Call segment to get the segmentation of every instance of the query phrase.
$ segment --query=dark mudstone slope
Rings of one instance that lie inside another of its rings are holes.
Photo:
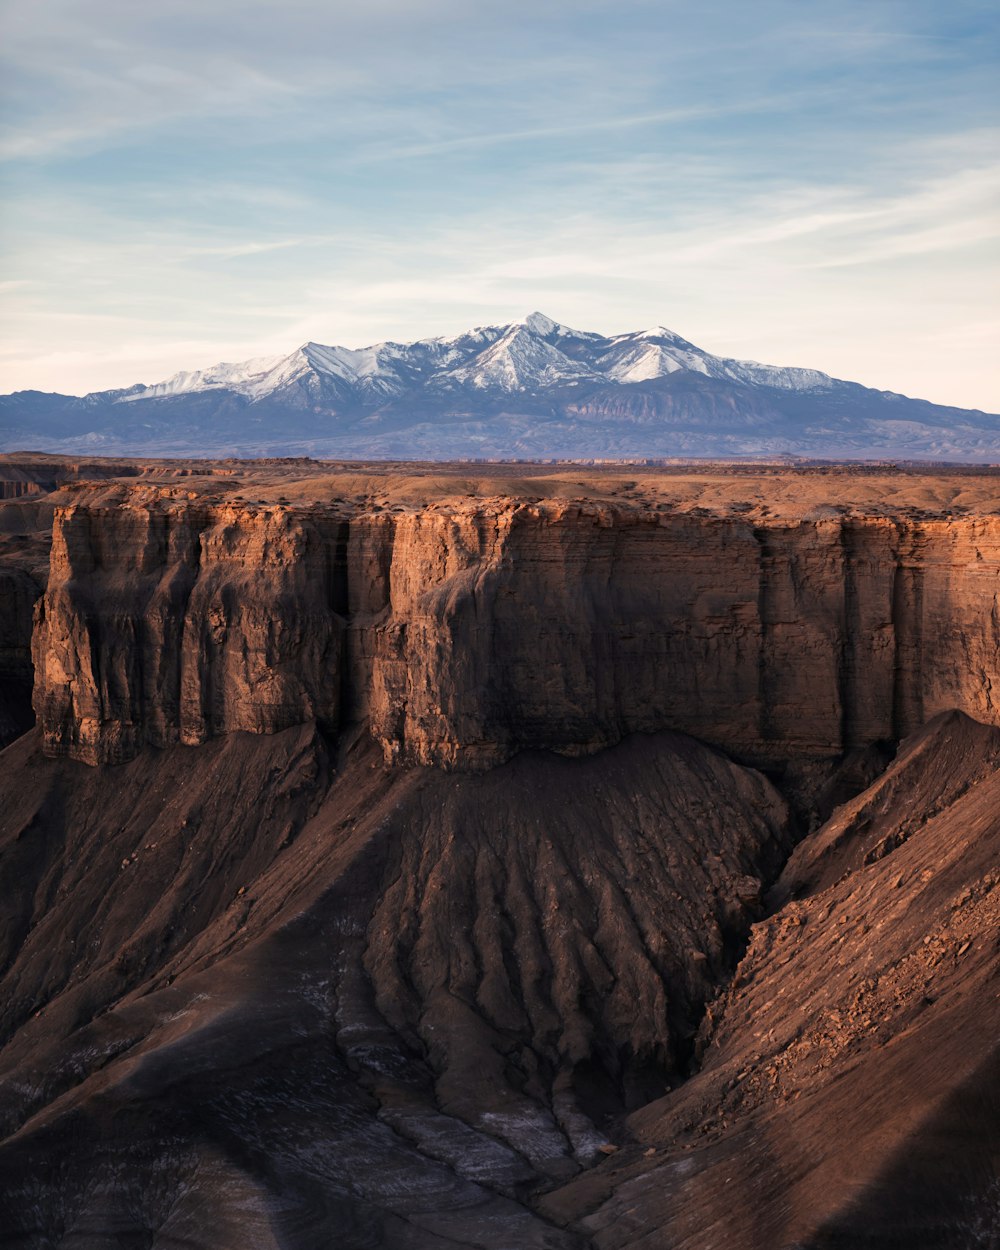
[[[543,1210],[583,1231],[600,1250],[697,1250],[716,1245],[748,1250],[768,1247],[991,1250],[1000,1231],[1000,734],[956,713],[938,718],[904,745],[886,774],[798,847],[776,887],[773,914],[754,926],[750,947],[727,991],[709,1010],[701,1038],[703,1068],[684,1088],[631,1116],[629,1126],[641,1143],[542,1202]]]
[[[760,877],[776,870],[786,846],[786,808],[765,779],[680,736],[639,737],[587,760],[527,754],[483,776],[387,769],[370,745],[359,745],[336,770],[312,728],[265,737],[236,734],[201,747],[151,751],[116,769],[42,759],[33,733],[4,752],[0,788],[4,920],[1,1193],[9,1246],[257,1246],[520,1247],[584,1244],[531,1211],[530,1194],[591,1164],[615,1129],[614,1116],[662,1092],[683,1073],[703,1006],[759,909]]]

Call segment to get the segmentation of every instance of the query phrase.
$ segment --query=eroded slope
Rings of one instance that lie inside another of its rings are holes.
[[[629,1247],[665,1250],[861,1247],[991,1248],[1000,1222],[1000,876],[1000,734],[956,714],[939,718],[905,745],[886,774],[798,848],[778,884],[776,895],[790,900],[754,928],[750,947],[725,995],[710,1008],[703,1034],[703,1069],[677,1093],[643,1108],[628,1123],[642,1144],[543,1203],[543,1210],[572,1220],[602,1250]]]
[[[271,738],[237,734],[202,747],[149,753],[111,771],[41,758],[32,734],[4,754],[3,861],[20,888],[6,891],[13,935],[5,960],[4,1135],[0,1153],[10,1245],[99,1246],[110,1232],[164,1249],[183,1236],[196,1246],[319,1245],[336,1229],[340,1246],[574,1246],[579,1235],[555,1229],[525,1205],[531,1191],[589,1166],[621,1110],[656,1094],[683,1070],[704,1004],[759,906],[760,879],[784,855],[787,810],[765,779],[684,738],[635,739],[587,760],[528,754],[484,776],[386,768],[370,747],[359,746],[326,788],[326,750],[310,731],[291,730]]]

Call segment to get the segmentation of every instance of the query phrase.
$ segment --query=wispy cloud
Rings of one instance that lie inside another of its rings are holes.
[[[279,239],[264,241],[255,241],[249,240],[244,242],[212,246],[192,244],[182,249],[182,253],[191,257],[215,257],[232,259],[257,255],[315,244],[316,240],[301,238]]]
[[[653,127],[763,112],[779,106],[786,108],[794,103],[794,97],[776,95],[757,99],[738,100],[726,105],[707,104],[663,110],[633,115],[605,117],[594,116],[558,125],[537,125],[514,129],[470,133],[423,143],[417,142],[380,148],[359,154],[356,159],[362,162],[434,156],[465,150],[480,150],[488,147],[611,133]]]

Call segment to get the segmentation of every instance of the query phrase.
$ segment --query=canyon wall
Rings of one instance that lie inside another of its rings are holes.
[[[35,707],[48,751],[95,763],[127,760],[145,744],[195,743],[239,729],[266,734],[313,719],[332,728],[338,723],[341,620],[330,606],[327,544],[313,527],[281,510],[250,511],[233,506],[211,507],[172,504],[148,490],[91,508],[81,503],[56,510],[48,588],[37,617],[32,646],[35,669]]]
[[[680,730],[760,766],[835,756],[857,746],[904,737],[940,711],[956,708],[985,723],[1000,721],[1000,517],[930,518],[843,514],[828,508],[795,520],[578,501],[461,500],[410,511],[203,502],[149,485],[86,489],[55,515],[50,581],[34,630],[35,706],[48,751],[92,762],[125,760],[144,744],[194,743],[235,730],[273,732],[313,718],[327,728],[365,720],[389,759],[464,768],[489,766],[526,747],[588,753],[635,731]]]

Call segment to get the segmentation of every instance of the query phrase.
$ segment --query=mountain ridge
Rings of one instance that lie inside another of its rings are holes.
[[[27,390],[0,397],[0,448],[127,453],[240,454],[308,453],[347,457],[448,459],[798,455],[817,458],[899,458],[989,461],[1000,459],[1000,416],[934,404],[832,377],[820,371],[716,356],[661,325],[609,336],[570,328],[537,311],[515,323],[475,327],[461,334],[351,348],[308,341],[289,353],[181,371],[164,380],[73,397]]]

